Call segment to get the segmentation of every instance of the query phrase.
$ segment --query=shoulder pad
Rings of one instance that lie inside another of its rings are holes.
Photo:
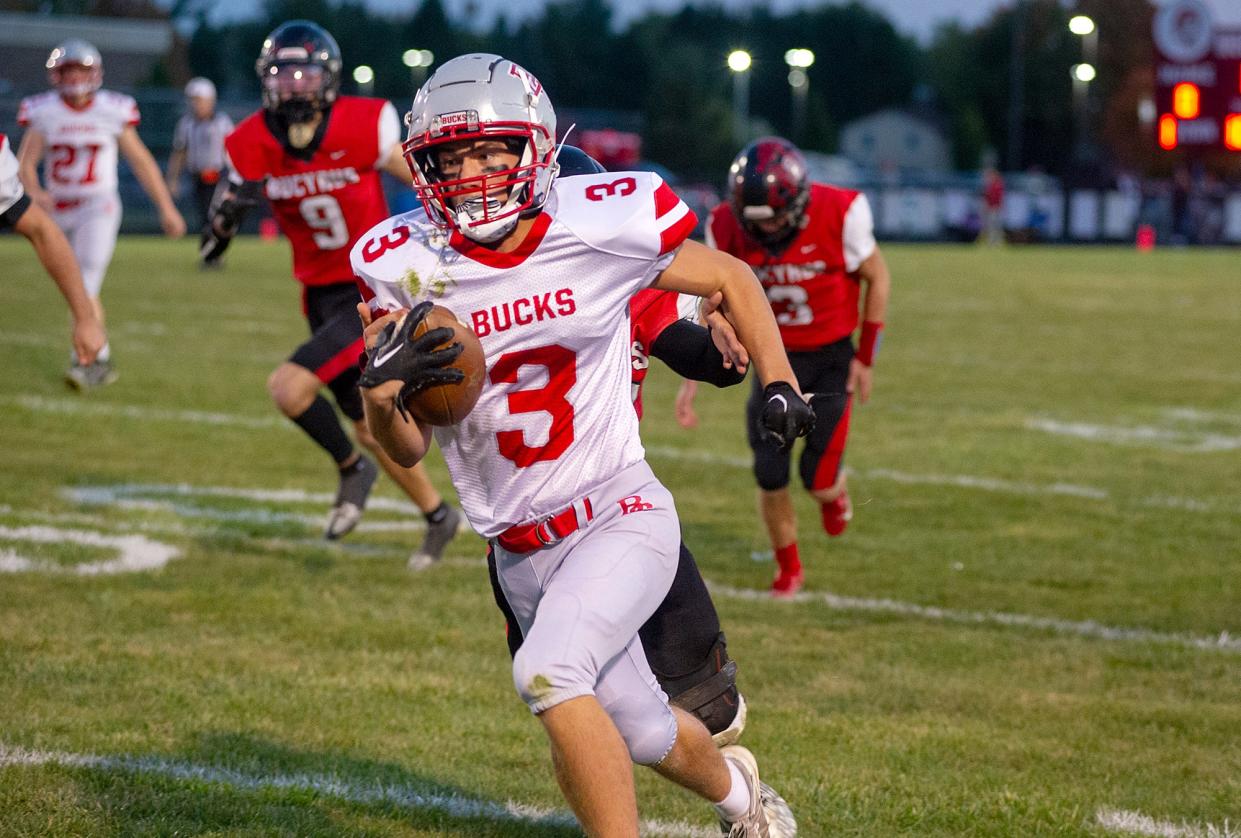
[[[698,220],[693,212],[657,174],[646,172],[610,172],[596,175],[581,175],[555,181],[554,189],[557,200],[555,213],[557,220],[590,246],[609,253],[643,259],[653,259],[676,249],[694,229]]]
[[[410,211],[384,220],[363,234],[354,245],[350,253],[350,262],[356,276],[373,295],[372,306],[390,310],[409,305],[414,299],[435,293],[437,281],[442,281],[439,256],[448,246],[448,234],[436,227],[421,208]]]

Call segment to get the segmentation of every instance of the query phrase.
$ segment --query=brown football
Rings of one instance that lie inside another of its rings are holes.
[[[451,329],[454,335],[437,349],[459,342],[465,349],[448,367],[462,370],[465,377],[461,383],[432,386],[411,395],[405,401],[406,408],[421,423],[436,426],[447,426],[457,424],[473,409],[482,391],[486,373],[484,354],[481,344],[474,332],[445,307],[436,305],[412,331],[411,340],[421,336],[430,330],[442,327]]]

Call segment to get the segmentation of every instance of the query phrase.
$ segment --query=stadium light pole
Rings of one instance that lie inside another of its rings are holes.
[[[791,140],[799,146],[804,140],[804,136],[809,79],[807,70],[814,63],[815,57],[812,50],[801,48],[787,50],[783,58],[789,67],[788,81],[790,85],[792,96]]]
[[[745,143],[748,131],[748,124],[750,69],[753,59],[748,51],[739,49],[729,53],[727,57],[727,66],[733,74],[733,123],[734,143],[739,146]]]
[[[374,84],[374,71],[369,65],[358,65],[353,71],[352,75],[353,79],[359,88],[359,92],[364,96],[368,96],[372,95]]]
[[[1084,62],[1076,64],[1071,67],[1075,109],[1077,116],[1077,153],[1084,156],[1087,148],[1088,136],[1087,124],[1088,120],[1089,85],[1096,77],[1097,73],[1093,64]]]
[[[1077,116],[1077,153],[1084,156],[1088,147],[1088,125],[1090,114],[1090,83],[1097,76],[1098,28],[1094,20],[1086,15],[1078,14],[1069,19],[1068,26],[1071,33],[1081,38],[1081,63],[1073,65],[1071,72],[1073,84],[1075,111]]]
[[[419,49],[407,49],[402,56],[402,63],[411,70],[411,80],[415,91],[420,88],[425,79],[427,71],[435,59],[431,50]]]

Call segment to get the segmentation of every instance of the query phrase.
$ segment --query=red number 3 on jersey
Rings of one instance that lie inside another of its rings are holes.
[[[585,189],[585,197],[592,201],[602,201],[609,197],[623,197],[635,192],[637,187],[635,179],[631,177],[624,177],[611,182],[592,184]]]

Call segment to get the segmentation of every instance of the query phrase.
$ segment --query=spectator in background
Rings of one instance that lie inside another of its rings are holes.
[[[180,177],[183,169],[188,170],[194,184],[194,195],[200,229],[205,228],[208,220],[210,203],[224,167],[224,139],[233,129],[233,122],[226,114],[216,111],[217,92],[214,84],[207,78],[197,77],[190,80],[184,89],[189,109],[177,123],[166,175],[168,189],[175,198],[180,194]]]
[[[983,226],[982,235],[986,244],[990,246],[1001,244],[1004,239],[1004,232],[1002,211],[1004,195],[1004,182],[999,172],[993,167],[989,167],[984,170],[983,177]]]

